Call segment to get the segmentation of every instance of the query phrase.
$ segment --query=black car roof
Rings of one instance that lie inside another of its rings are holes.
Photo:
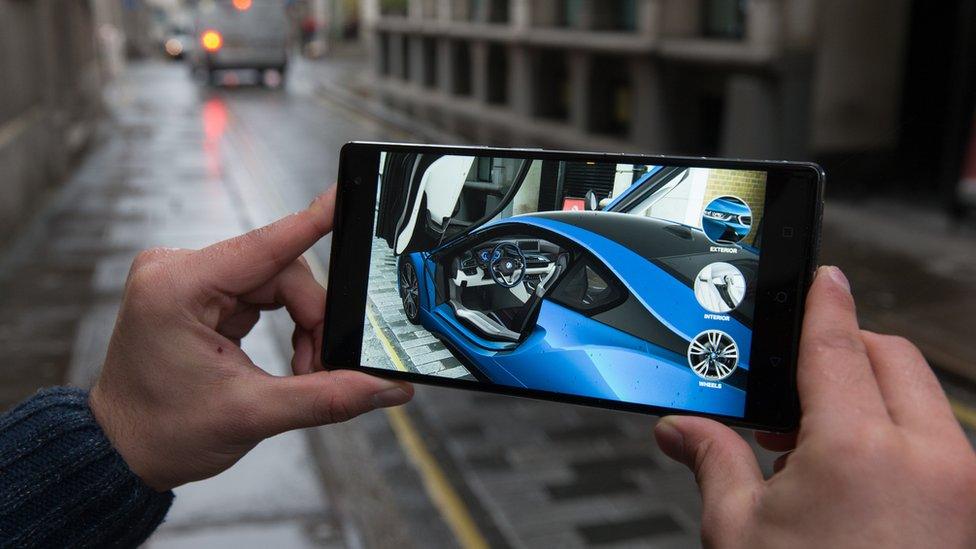
[[[703,231],[674,222],[646,216],[613,212],[591,211],[551,211],[526,214],[532,217],[544,218],[569,224],[599,235],[625,246],[646,259],[651,260],[680,255],[707,253],[713,244],[708,240]]]

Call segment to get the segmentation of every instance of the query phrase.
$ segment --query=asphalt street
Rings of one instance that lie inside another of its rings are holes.
[[[269,440],[224,475],[179,489],[170,519],[150,542],[150,547],[454,547],[698,547],[699,503],[693,476],[658,452],[650,435],[654,419],[641,416],[446,389],[419,387],[414,402],[400,409],[363,416],[346,424],[292,433]],[[242,85],[211,88],[192,80],[184,65],[150,62],[130,66],[106,94],[111,114],[97,143],[69,182],[53,196],[0,259],[0,348],[13,358],[0,385],[5,406],[43,385],[68,381],[84,386],[93,379],[102,360],[130,260],[139,249],[157,245],[197,247],[266,223],[303,207],[334,183],[341,144],[351,140],[422,140],[400,119],[385,120],[382,111],[355,109],[347,98],[333,93],[336,80],[360,67],[297,62],[284,90]],[[364,325],[367,360],[395,369],[400,356],[420,371],[466,376],[465,369],[425,332],[405,322],[392,279],[370,296],[370,314]],[[257,364],[279,375],[287,372],[291,331],[286,313],[273,313],[244,343]],[[972,385],[946,377],[947,386],[958,402],[957,413],[971,428],[976,425]],[[306,255],[317,276],[325,283],[331,241],[326,237]],[[385,247],[377,245],[372,276],[392,275],[396,266]],[[763,466],[769,471],[772,455],[760,451]]]

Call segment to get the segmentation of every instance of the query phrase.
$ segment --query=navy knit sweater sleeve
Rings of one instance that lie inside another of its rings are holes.
[[[141,544],[162,521],[173,499],[172,492],[160,493],[147,486],[128,467],[106,437],[89,409],[87,393],[79,389],[53,388],[41,392],[0,417],[0,547],[131,547]]]

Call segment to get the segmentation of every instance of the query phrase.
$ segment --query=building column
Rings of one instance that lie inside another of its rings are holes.
[[[508,47],[509,62],[508,67],[509,74],[508,83],[508,97],[512,110],[521,117],[531,117],[533,113],[533,95],[536,84],[532,74],[532,66],[531,51],[523,46],[517,45]]]
[[[452,86],[454,74],[453,56],[451,51],[452,41],[447,38],[437,38],[437,63],[438,75],[437,79],[438,83],[437,88],[444,94],[449,95],[453,94]]]
[[[582,133],[589,133],[590,119],[590,108],[591,95],[590,91],[591,57],[587,52],[572,51],[565,53],[568,57],[569,85],[570,89],[569,108],[569,124]]]
[[[411,75],[410,81],[420,87],[424,87],[424,74],[426,73],[423,38],[420,34],[406,38],[410,41]]]
[[[470,43],[471,53],[472,95],[479,103],[487,104],[488,100],[488,43],[483,41],[474,41]]]
[[[746,4],[745,25],[745,39],[753,49],[774,54],[782,45],[784,38],[783,34],[784,22],[782,2],[771,0],[751,0]]]
[[[531,7],[530,0],[510,0],[510,17],[511,25],[517,30],[524,30],[529,28],[531,24]]]
[[[637,11],[636,32],[648,41],[653,41],[658,39],[660,35],[661,24],[664,14],[664,6],[662,0],[638,0]]]
[[[632,81],[634,115],[631,130],[631,139],[643,149],[649,152],[666,152],[669,148],[667,137],[667,114],[664,105],[664,86],[658,62],[648,56],[633,57],[630,62]]]
[[[759,158],[779,156],[782,128],[780,122],[780,102],[773,82],[762,76],[741,74],[730,77],[726,87],[726,111],[722,125],[723,133],[720,143],[720,152],[722,156]]]
[[[390,77],[398,79],[402,78],[403,62],[403,52],[406,36],[398,33],[391,33],[388,40],[389,48],[389,59]]]

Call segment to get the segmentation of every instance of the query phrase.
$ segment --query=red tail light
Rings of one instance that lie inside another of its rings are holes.
[[[201,43],[205,50],[209,52],[216,52],[223,46],[223,39],[220,33],[214,30],[206,30],[201,36]]]

